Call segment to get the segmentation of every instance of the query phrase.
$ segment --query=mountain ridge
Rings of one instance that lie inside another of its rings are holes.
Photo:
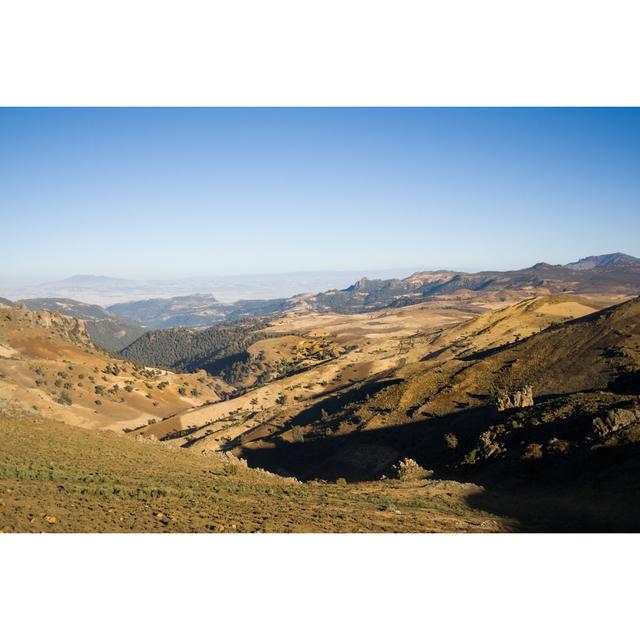
[[[616,253],[597,255],[585,257],[571,263],[564,265],[566,268],[570,268],[576,270],[587,270],[602,267],[606,267],[624,265],[636,265],[640,264],[640,259],[625,253],[616,252]]]
[[[599,264],[594,264],[591,257],[565,266],[540,262],[527,268],[513,271],[483,271],[472,273],[443,270],[433,271],[417,271],[404,278],[387,279],[362,277],[343,289],[331,289],[315,293],[296,294],[288,298],[246,299],[226,303],[210,293],[199,293],[176,296],[154,297],[108,305],[102,311],[134,326],[142,325],[150,330],[178,327],[206,328],[220,322],[230,322],[254,317],[293,313],[359,313],[409,305],[431,300],[515,300],[538,295],[569,293],[577,295],[608,296],[611,303],[640,294],[640,260],[624,254],[607,254],[597,257]],[[116,337],[111,339],[111,347],[119,345],[124,348],[129,337],[122,340]],[[584,265],[578,269],[571,266],[579,263]]]

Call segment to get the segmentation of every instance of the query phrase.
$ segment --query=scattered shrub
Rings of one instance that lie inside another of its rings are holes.
[[[541,459],[543,456],[543,449],[541,443],[529,443],[526,447],[522,455],[522,459],[532,461]]]
[[[64,405],[72,405],[73,403],[71,398],[64,390],[60,395],[58,399],[56,400],[59,404]]]
[[[459,443],[456,435],[451,433],[447,433],[444,437],[445,442],[448,448],[454,449],[457,448]]]

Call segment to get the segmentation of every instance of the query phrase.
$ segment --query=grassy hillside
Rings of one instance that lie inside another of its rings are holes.
[[[469,497],[482,490],[476,486],[434,481],[399,482],[393,481],[355,485],[312,483],[303,484],[247,468],[220,455],[207,456],[109,432],[95,432],[31,418],[0,416],[0,530],[6,532],[36,531],[63,532],[351,532],[505,531],[518,529],[516,522],[467,505]]]

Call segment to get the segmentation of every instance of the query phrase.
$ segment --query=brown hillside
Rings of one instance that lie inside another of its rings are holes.
[[[204,374],[179,374],[137,366],[103,352],[92,345],[82,321],[53,312],[6,307],[0,311],[0,406],[6,411],[28,411],[79,426],[119,430],[137,427],[150,421],[160,420],[190,407],[219,400],[216,389],[228,388],[225,384]]]

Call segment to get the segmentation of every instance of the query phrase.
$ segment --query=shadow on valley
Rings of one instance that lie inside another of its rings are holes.
[[[373,395],[386,388],[402,382],[402,378],[394,378],[375,381],[363,386],[356,388],[352,388],[340,395],[329,395],[324,399],[297,414],[292,420],[292,425],[300,425],[309,423],[322,418],[327,414],[332,414],[344,408],[349,404],[360,402],[368,396]]]
[[[609,385],[609,390],[616,393],[631,394],[640,395],[640,371],[631,371],[629,372],[624,372],[614,379]]]
[[[521,415],[515,410],[497,414],[492,406],[486,405],[416,422],[329,436],[306,436],[302,442],[285,442],[276,434],[264,440],[261,447],[245,446],[238,452],[251,466],[264,468],[283,475],[293,475],[303,480],[318,479],[329,481],[344,478],[350,482],[377,480],[391,472],[391,466],[404,457],[414,458],[423,468],[434,470],[434,479],[476,483],[485,489],[466,498],[469,506],[516,520],[523,531],[573,532],[640,531],[640,502],[636,499],[640,488],[640,443],[582,447],[567,455],[548,455],[538,460],[521,456],[523,442],[514,439],[536,437],[540,442],[552,440],[561,428],[564,438],[577,442],[591,423],[592,416],[572,419],[559,418],[549,423],[509,434],[506,443],[511,448],[501,457],[464,464],[465,457],[477,447],[479,438],[499,420],[505,423]],[[550,411],[553,404],[567,400],[559,395],[547,399],[543,410]]]
[[[470,506],[496,514],[517,519],[526,531],[578,533],[595,532],[640,532],[640,502],[637,498],[640,491],[640,444],[630,444],[617,447],[603,447],[571,461],[568,466],[558,465],[531,464],[526,474],[518,478],[503,478],[480,475],[475,481],[485,487],[485,491],[469,496],[466,501]]]
[[[456,460],[456,452],[446,445],[445,435],[454,430],[458,435],[460,448],[470,448],[480,435],[492,422],[496,411],[491,407],[483,406],[421,421],[366,430],[357,430],[344,434],[329,436],[305,436],[303,442],[286,442],[276,434],[264,440],[266,446],[258,448],[243,446],[239,453],[252,466],[257,466],[279,473],[291,474],[305,480],[317,478],[332,481],[343,476],[349,481],[367,481],[379,479],[399,458],[407,456],[415,459],[423,466],[430,469],[445,468]],[[339,400],[344,404],[352,399],[343,396],[318,403],[293,419],[292,424],[301,424],[306,420],[318,418],[323,410],[336,409],[332,404]]]

